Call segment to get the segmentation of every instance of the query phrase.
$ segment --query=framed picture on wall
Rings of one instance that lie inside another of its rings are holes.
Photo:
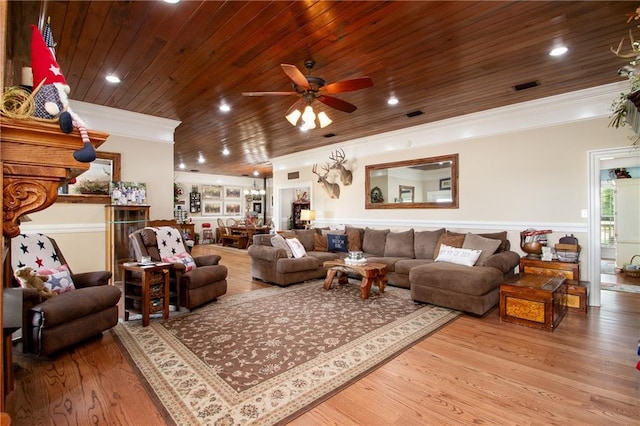
[[[253,204],[252,211],[259,214],[262,213],[262,203],[260,202],[254,202]]]
[[[451,188],[451,178],[445,178],[439,180],[439,189],[442,190],[450,190]]]
[[[243,190],[239,187],[225,187],[224,190],[225,190],[224,195],[225,200],[230,199],[237,199],[237,200],[241,199],[242,191]]]
[[[240,215],[241,213],[241,203],[239,202],[233,202],[225,201],[224,206],[224,214],[228,216]]]
[[[202,199],[202,215],[210,216],[211,215],[222,215],[223,211],[223,204],[221,200],[216,200],[208,198]]]
[[[202,198],[220,199],[222,198],[222,191],[223,187],[218,185],[203,185],[202,196],[204,197]]]

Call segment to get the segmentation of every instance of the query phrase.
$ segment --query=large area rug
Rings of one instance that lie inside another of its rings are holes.
[[[216,302],[189,314],[174,317],[166,321],[155,319],[144,329],[139,321],[120,322],[114,329],[116,335],[152,391],[175,423],[180,425],[203,424],[273,424],[293,418],[375,368],[455,318],[460,313],[443,308],[413,303],[408,290],[388,286],[383,295],[378,295],[375,286],[369,299],[360,300],[358,280],[346,285],[335,285],[327,292],[322,287],[322,280],[284,288],[274,287],[221,298]]]

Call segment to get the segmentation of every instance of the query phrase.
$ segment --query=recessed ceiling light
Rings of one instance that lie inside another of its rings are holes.
[[[119,83],[121,82],[120,78],[115,75],[111,74],[110,74],[105,77],[105,78],[108,82],[113,83]]]
[[[253,173],[254,176],[259,176],[259,173],[256,169]]]
[[[391,96],[387,101],[388,104],[391,105],[395,105],[399,103],[399,101],[395,96]]]
[[[164,0],[164,2],[171,4],[175,4],[180,2],[180,0]]]
[[[221,112],[229,112],[231,109],[229,105],[225,103],[222,103],[219,108]]]
[[[551,56],[559,56],[563,55],[568,52],[568,48],[565,46],[559,46],[554,48],[549,52],[550,57]]]
[[[200,163],[204,163],[205,162],[205,158],[204,158],[201,153],[198,158],[198,162]]]
[[[179,165],[180,170],[181,169],[185,169],[186,167],[186,165],[185,164],[181,162]]]
[[[222,151],[222,154],[226,156],[230,154],[230,150],[229,152],[228,148],[225,147]]]

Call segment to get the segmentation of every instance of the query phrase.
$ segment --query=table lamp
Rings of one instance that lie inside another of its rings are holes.
[[[300,211],[300,220],[306,222],[306,229],[312,228],[311,227],[311,221],[315,220],[315,211],[313,210],[304,209]]]

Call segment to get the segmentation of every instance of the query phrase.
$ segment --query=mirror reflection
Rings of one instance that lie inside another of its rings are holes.
[[[365,166],[365,208],[370,209],[401,208],[458,208],[458,154],[449,155]]]
[[[95,160],[90,165],[89,169],[77,177],[72,181],[60,186],[58,192],[57,202],[66,203],[90,203],[111,204],[110,187],[111,181],[120,181],[120,154],[116,153],[97,151]]]

